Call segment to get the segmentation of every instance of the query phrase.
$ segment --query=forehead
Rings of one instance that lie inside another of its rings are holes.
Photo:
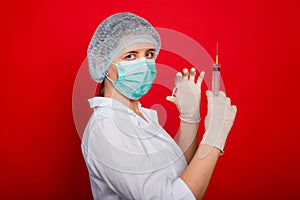
[[[133,45],[132,45],[126,48],[122,51],[122,54],[127,52],[141,50],[155,49],[155,46],[153,44],[149,43],[138,43]]]

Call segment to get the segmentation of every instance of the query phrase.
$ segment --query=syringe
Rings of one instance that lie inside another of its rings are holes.
[[[216,59],[214,65],[213,63],[213,68],[212,75],[213,73],[212,80],[212,91],[214,95],[214,96],[218,96],[218,93],[220,89],[220,64],[218,62],[218,43],[217,41],[216,48]]]

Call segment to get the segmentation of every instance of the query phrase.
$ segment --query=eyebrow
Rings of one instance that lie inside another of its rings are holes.
[[[123,54],[131,54],[131,53],[135,54],[139,53],[136,51],[130,51]],[[155,49],[153,48],[148,49],[146,52],[153,51],[155,51]]]
[[[147,52],[151,51],[155,51],[155,48],[151,48],[147,50]]]

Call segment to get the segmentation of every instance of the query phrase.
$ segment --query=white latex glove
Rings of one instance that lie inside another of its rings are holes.
[[[200,144],[206,144],[212,147],[216,147],[221,150],[222,153],[224,153],[223,149],[228,135],[235,119],[236,114],[237,110],[237,106],[231,105],[231,101],[224,92],[220,91],[217,97],[214,96],[212,92],[208,90],[206,93],[208,100],[208,113],[205,119],[205,127],[206,131]],[[202,157],[207,153],[200,152],[200,157]]]
[[[175,87],[172,96],[167,96],[166,100],[173,102],[177,107],[179,111],[181,120],[188,123],[198,123],[200,120],[200,104],[201,86],[204,76],[204,72],[203,70],[198,78],[197,83],[195,83],[195,78],[196,72],[195,68],[191,68],[190,73],[190,75],[186,68],[184,68],[183,73],[179,72],[176,74],[175,83]]]

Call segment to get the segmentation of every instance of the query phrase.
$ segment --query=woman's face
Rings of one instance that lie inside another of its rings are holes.
[[[117,69],[115,65],[116,63],[124,61],[130,61],[145,57],[146,59],[150,59],[154,58],[155,53],[155,49],[153,44],[147,43],[139,43],[134,45],[133,45],[123,50],[123,51],[120,55],[120,56],[113,60],[113,63],[115,64],[111,64],[108,71],[108,76],[114,81],[118,79]]]

